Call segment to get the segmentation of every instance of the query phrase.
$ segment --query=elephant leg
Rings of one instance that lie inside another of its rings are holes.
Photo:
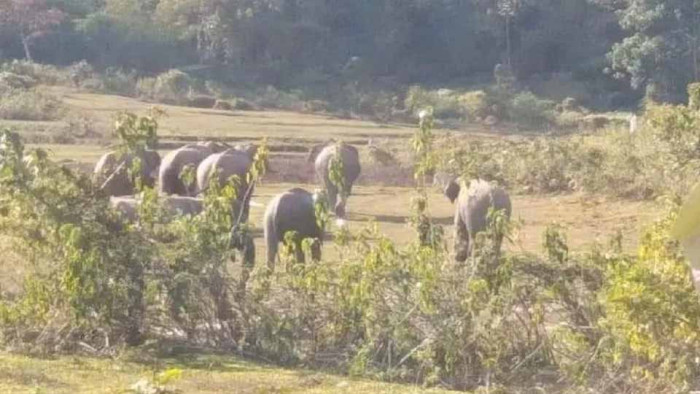
[[[299,239],[295,240],[295,255],[296,263],[299,263],[304,264],[305,262],[305,254],[303,248],[303,240],[300,236]]]
[[[458,211],[455,215],[455,238],[454,242],[455,258],[456,261],[461,263],[465,261],[469,255],[470,251],[469,233],[464,222],[461,217]]]
[[[253,270],[255,262],[255,246],[253,242],[252,238],[248,238],[240,249],[242,256],[242,264],[241,275],[239,285],[237,291],[237,299],[239,300],[243,299],[246,290],[247,282],[250,276],[250,272]]]
[[[311,248],[312,258],[313,261],[318,262],[321,260],[321,240],[317,238],[316,240],[315,238]]]
[[[334,210],[336,205],[338,192],[338,188],[331,181],[327,179],[325,183],[326,183],[326,188],[328,200],[328,205],[330,210]]]
[[[279,242],[275,234],[269,234],[265,233],[265,238],[267,254],[267,263],[269,271],[273,272],[275,267],[276,259],[278,252],[278,244]]]

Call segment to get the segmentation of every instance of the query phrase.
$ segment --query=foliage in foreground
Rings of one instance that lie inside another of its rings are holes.
[[[0,340],[15,349],[46,352],[85,350],[103,354],[149,339],[175,341],[251,354],[277,363],[323,367],[358,375],[464,389],[545,386],[551,390],[592,390],[596,392],[675,392],[689,389],[697,377],[700,354],[700,303],[692,287],[686,263],[667,234],[675,213],[675,201],[668,216],[643,235],[637,256],[622,255],[619,239],[583,254],[569,253],[564,235],[553,225],[543,235],[544,256],[498,254],[491,240],[500,233],[510,238],[514,229],[494,212],[489,229],[478,237],[476,250],[464,265],[455,265],[441,237],[424,237],[420,227],[430,222],[425,205],[416,210],[419,242],[400,248],[371,226],[354,233],[343,227],[334,234],[339,259],[299,265],[290,244],[276,273],[262,265],[254,269],[246,287],[241,286],[246,275],[237,273],[239,257],[232,247],[240,234],[232,214],[233,185],[210,188],[202,215],[171,220],[162,214],[156,193],[145,188],[139,219],[135,224],[124,223],[108,206],[106,197],[95,192],[87,180],[49,161],[41,151],[26,152],[16,134],[4,131],[0,140],[0,228],[34,269],[21,292],[0,295]],[[419,193],[426,188],[423,174],[432,167],[430,123],[424,120],[414,142],[419,159],[416,169]],[[310,243],[304,242],[302,251],[309,254]]]

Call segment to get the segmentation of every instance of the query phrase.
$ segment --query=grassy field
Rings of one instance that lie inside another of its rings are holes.
[[[168,115],[162,119],[159,132],[164,143],[163,153],[180,143],[194,139],[219,138],[234,142],[269,137],[273,153],[273,173],[257,188],[253,199],[257,204],[251,208],[251,221],[257,229],[256,247],[259,262],[265,254],[260,229],[264,206],[275,194],[293,187],[303,187],[310,191],[314,189],[311,165],[303,160],[304,149],[315,141],[336,137],[361,146],[371,137],[399,155],[408,153],[408,138],[415,129],[405,125],[380,125],[376,123],[278,111],[261,111],[231,112],[169,106],[161,106]],[[657,217],[659,210],[654,203],[620,200],[581,194],[547,195],[519,195],[513,190],[513,216],[521,225],[513,242],[505,247],[511,251],[540,252],[542,234],[547,225],[557,222],[565,227],[571,249],[583,250],[594,242],[604,242],[619,230],[623,235],[623,246],[628,251],[634,251],[642,227]],[[396,393],[426,392],[419,388],[352,380],[342,377],[296,370],[292,371],[253,364],[234,357],[188,356],[187,359],[159,359],[162,368],[175,367],[183,369],[183,377],[171,386],[185,392],[288,393],[334,393],[338,392],[371,393],[379,392]],[[140,379],[152,376],[151,366],[132,361],[67,357],[52,359],[39,359],[0,353],[0,392],[112,393],[123,392]],[[381,231],[399,244],[409,242],[416,235],[406,223],[414,190],[403,180],[403,187],[386,186],[381,181],[384,168],[368,165],[348,204],[350,229],[357,230],[374,221]],[[143,114],[149,105],[130,98],[82,93],[58,88],[54,93],[61,95],[73,113],[88,117],[103,136],[74,144],[34,143],[28,145],[47,149],[55,160],[89,171],[101,154],[109,149],[109,134],[115,114],[127,110]],[[4,264],[0,264],[0,291],[18,288],[26,268],[12,252],[5,240],[0,240],[0,252],[4,257]],[[436,190],[429,195],[432,216],[445,228],[451,245],[453,205]],[[57,128],[51,122],[19,125],[0,121],[0,125],[15,125],[20,132],[38,126],[47,133]],[[518,138],[470,131],[459,138]],[[331,259],[338,254],[332,245],[327,245],[323,253]],[[383,178],[395,177],[392,172]]]
[[[161,122],[159,132],[166,147],[171,148],[168,142],[192,139],[219,138],[230,140],[256,140],[267,136],[272,146],[272,158],[293,157],[293,162],[305,175],[297,177],[307,184],[301,186],[313,191],[312,166],[300,160],[305,148],[315,141],[331,137],[342,138],[357,144],[364,144],[369,137],[390,147],[398,156],[408,150],[407,139],[415,129],[406,125],[381,125],[371,122],[331,118],[326,116],[277,111],[221,111],[162,105],[167,115]],[[603,241],[619,230],[624,234],[624,247],[629,250],[635,246],[641,227],[657,216],[653,203],[618,200],[580,194],[554,196],[513,195],[514,217],[524,221],[516,244],[510,245],[511,249],[539,252],[541,233],[548,224],[555,222],[563,225],[568,232],[570,245],[576,250],[597,240]],[[400,242],[408,240],[413,233],[404,223],[410,212],[411,187],[402,188],[377,186],[373,178],[363,174],[359,181],[361,185],[349,202],[350,224],[355,228],[374,219],[384,233]],[[94,121],[97,129],[109,130],[115,115],[121,111],[143,113],[150,104],[124,97],[83,93],[56,87],[54,93],[60,95],[73,111],[88,117]],[[44,147],[58,161],[77,164],[89,170],[102,153],[109,150],[109,140],[104,140],[99,144],[52,144],[30,145]],[[255,200],[262,205],[275,193],[296,186],[283,176],[270,175],[271,180],[257,189]],[[441,224],[450,225],[454,207],[444,198],[436,192],[431,195],[433,214]],[[492,133],[463,133],[460,138],[500,138]],[[252,208],[252,223],[260,223],[263,208]],[[364,163],[365,172],[381,172],[382,168],[373,168]]]
[[[291,370],[261,365],[230,356],[190,355],[180,358],[158,358],[156,367],[151,363],[135,361],[104,359],[70,356],[46,359],[0,353],[0,393],[128,393],[133,385],[144,379],[148,380],[161,371],[176,367],[182,371],[181,377],[165,385],[168,389],[183,393],[244,393],[257,394],[290,393],[397,393],[447,393],[451,391],[434,389],[428,390],[419,387],[351,379],[347,377],[302,370]]]

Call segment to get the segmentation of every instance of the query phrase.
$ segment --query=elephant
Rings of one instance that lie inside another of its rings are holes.
[[[111,151],[103,155],[96,164],[93,177],[94,180],[100,189],[110,196],[119,196],[130,195],[134,193],[135,187],[129,175],[129,171],[134,161],[134,154],[130,153],[121,154],[115,151]],[[155,150],[143,150],[137,156],[141,162],[141,176],[145,186],[154,187],[161,161],[160,155]]]
[[[249,154],[235,149],[229,149],[225,151],[210,155],[200,163],[197,169],[197,193],[202,194],[207,190],[210,184],[212,174],[218,170],[219,184],[221,186],[225,185],[232,176],[238,176],[239,180],[237,191],[237,200],[234,204],[234,214],[236,217],[240,216],[240,222],[244,223],[248,221],[250,201],[254,187],[247,182],[247,175],[253,162]]]
[[[221,143],[208,141],[194,144],[189,144],[168,153],[163,159],[159,170],[158,189],[161,194],[172,194],[184,196],[190,196],[194,195],[196,188],[196,184],[189,185],[185,185],[181,178],[182,172],[186,166],[192,166],[195,171],[200,163],[208,156],[228,149],[227,145]]]
[[[325,142],[318,144],[315,145],[310,148],[309,149],[307,156],[307,162],[312,163],[314,163],[316,159],[319,154],[326,146],[331,145],[336,143],[336,139],[327,139]]]
[[[358,150],[355,147],[341,142],[342,143],[327,145],[322,148],[315,159],[315,168],[318,181],[322,182],[327,194],[329,206],[333,208],[335,213],[338,218],[345,218],[345,208],[347,199],[351,194],[353,184],[360,175],[361,169]],[[343,173],[343,177],[345,186],[344,195],[340,193],[338,186],[334,184],[330,178],[330,174],[332,159],[336,158],[338,150],[340,153],[340,159],[342,163]]]
[[[128,222],[136,222],[138,218],[138,200],[132,196],[111,196],[109,202],[111,207],[115,210]]]
[[[455,180],[457,179],[457,176],[450,174],[452,173],[442,171],[438,171],[433,174],[433,181],[432,186],[441,190],[442,190],[445,195],[449,194],[448,193],[448,189],[452,186],[453,183],[456,184]],[[453,191],[449,193],[453,193]]]
[[[236,250],[241,254],[242,262],[242,267],[240,280],[237,287],[235,298],[239,301],[244,297],[246,286],[251,272],[254,267],[256,254],[254,241],[250,233],[240,231],[241,227],[237,225],[234,225],[231,230],[229,247]]]
[[[452,202],[457,201],[454,217],[455,233],[455,261],[464,262],[471,253],[476,234],[486,229],[488,224],[488,212],[491,207],[496,210],[503,210],[506,218],[510,218],[512,208],[510,198],[507,192],[502,188],[480,179],[472,180],[467,190],[461,187],[458,179],[450,182],[446,189],[445,193]],[[495,240],[496,250],[500,250],[502,236]]]
[[[302,239],[311,238],[317,240],[312,246],[312,260],[319,261],[321,257],[321,245],[323,237],[323,231],[317,221],[314,200],[314,195],[301,188],[292,188],[274,197],[268,204],[264,216],[263,222],[264,236],[267,254],[267,263],[270,269],[273,270],[277,255],[279,242],[284,242],[286,232],[295,231],[297,236],[294,240],[296,248],[296,258],[298,262],[304,262],[305,258],[301,247]]]
[[[192,197],[174,196],[164,196],[159,199],[163,207],[170,216],[185,216],[189,215],[193,216],[197,215],[203,211],[203,203],[201,199]],[[138,197],[132,196],[112,196],[110,199],[110,205],[124,217],[128,222],[136,222],[138,218],[138,207],[141,201]]]

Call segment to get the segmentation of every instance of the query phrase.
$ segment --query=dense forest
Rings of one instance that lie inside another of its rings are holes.
[[[343,81],[387,88],[417,84],[436,87],[475,86],[491,83],[496,64],[508,65],[519,82],[534,89],[546,85],[563,86],[570,91],[581,90],[587,105],[608,109],[631,107],[646,93],[661,101],[684,101],[687,84],[699,77],[700,5],[694,0],[229,0],[11,0],[0,3],[0,59],[27,58],[38,62],[65,65],[85,60],[98,69],[113,67],[149,75],[175,68],[215,72],[218,79],[228,82],[268,85],[284,88],[297,88]]]

